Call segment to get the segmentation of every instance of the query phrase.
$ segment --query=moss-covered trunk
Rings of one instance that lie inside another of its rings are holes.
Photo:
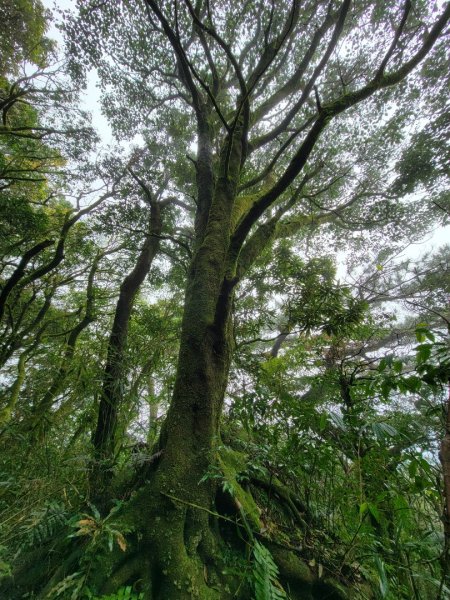
[[[145,278],[148,274],[154,258],[158,252],[162,225],[160,207],[158,203],[152,200],[147,234],[144,242],[134,267],[124,279],[121,285],[108,345],[107,358],[103,376],[102,389],[95,432],[93,440],[95,456],[95,461],[91,476],[91,487],[95,491],[94,496],[100,503],[104,503],[104,493],[112,474],[111,466],[114,459],[116,431],[119,410],[122,403],[124,379],[126,371],[125,358],[129,325],[135,298]]]
[[[441,589],[439,596],[441,598],[442,585],[447,583],[450,576],[450,380],[448,386],[448,398],[446,406],[445,425],[444,437],[441,442],[439,457],[442,467],[443,481],[444,487],[443,492],[444,500],[443,515],[442,515],[444,527],[444,545],[442,557],[442,565],[443,573]]]
[[[162,458],[151,480],[145,502],[146,532],[152,573],[148,585],[148,599],[225,598],[224,592],[214,589],[213,579],[217,574],[215,522],[213,517],[215,489],[213,480],[207,479],[201,482],[212,461],[219,434],[219,425],[229,370],[232,347],[231,322],[231,307],[234,283],[227,280],[227,258],[230,242],[231,216],[236,194],[236,183],[241,161],[240,143],[226,139],[216,178],[213,174],[213,164],[208,121],[205,117],[199,127],[199,145],[197,167],[198,206],[196,218],[196,234],[193,254],[187,280],[177,373],[172,400],[159,442]]]

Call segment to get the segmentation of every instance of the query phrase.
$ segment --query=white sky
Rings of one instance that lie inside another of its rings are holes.
[[[83,108],[91,112],[93,124],[95,128],[101,137],[105,146],[113,142],[112,132],[107,120],[102,114],[100,106],[100,91],[97,86],[98,80],[95,71],[91,71],[88,76],[87,88],[82,96]],[[43,5],[52,11],[72,9],[76,6],[74,0],[41,0]],[[52,22],[48,32],[49,37],[58,41],[60,48],[63,48],[63,37],[59,31]]]

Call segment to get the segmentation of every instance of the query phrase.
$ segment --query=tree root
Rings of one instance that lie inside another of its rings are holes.
[[[308,526],[301,513],[307,513],[306,507],[280,482],[276,481],[269,481],[256,477],[252,477],[249,482],[256,487],[262,488],[270,492],[274,492],[278,497],[284,501],[290,510],[295,520],[303,531],[307,530]]]

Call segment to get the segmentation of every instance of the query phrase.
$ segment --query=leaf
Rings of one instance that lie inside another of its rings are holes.
[[[387,360],[385,357],[381,359],[378,366],[378,370],[381,372],[385,370],[387,367]]]
[[[414,393],[415,393],[419,391],[422,385],[420,378],[414,375],[404,379],[404,382],[409,392]]]
[[[125,552],[127,548],[127,544],[125,539],[123,535],[119,533],[117,533],[116,536],[116,541],[122,551]]]
[[[367,503],[369,512],[371,514],[378,524],[381,522],[381,516],[379,511],[377,507],[372,503]]]
[[[335,426],[342,430],[342,431],[346,431],[347,427],[342,417],[342,416],[337,413],[333,412],[329,412],[329,417]]]
[[[408,472],[410,476],[410,477],[414,477],[416,475],[418,468],[419,464],[417,460],[414,459],[409,463],[408,468]]]
[[[403,369],[403,364],[401,360],[394,360],[392,366],[395,373],[401,373]]]
[[[388,594],[389,590],[389,584],[386,573],[384,562],[377,555],[375,559],[375,563],[377,570],[379,579],[379,583],[380,593],[382,598],[386,598]]]
[[[82,519],[77,522],[76,525],[77,526],[79,527],[88,526],[92,527],[96,525],[96,522],[93,520],[89,518],[87,519]]]
[[[326,428],[328,422],[328,418],[326,413],[322,413],[320,414],[319,423],[319,430],[322,431]]]
[[[414,482],[413,491],[416,492],[421,492],[428,488],[429,484],[428,480],[424,477],[420,475],[416,475],[414,478]]]
[[[419,323],[416,327],[415,332],[417,341],[420,342],[418,343],[423,342],[427,339],[426,332],[428,332],[428,325],[425,323]]]
[[[134,592],[131,586],[126,586],[119,589],[116,593],[107,595],[103,595],[99,597],[92,598],[92,600],[143,600],[143,592],[138,593]]]
[[[387,438],[395,437],[399,435],[399,431],[390,425],[386,423],[372,423],[371,428],[374,435],[378,441],[383,441]]]
[[[394,499],[394,506],[396,517],[401,526],[404,527],[408,525],[410,520],[410,511],[411,509],[408,502],[404,497],[400,495],[396,495]]]
[[[253,549],[253,568],[252,572],[255,595],[255,600],[284,600],[287,598],[285,593],[278,580],[279,572],[271,554],[267,548],[257,541],[255,541]]]
[[[63,594],[68,590],[76,586],[74,593],[79,591],[80,587],[84,582],[85,578],[83,574],[79,572],[75,572],[57,583],[54,587],[50,589],[45,597],[46,600],[52,600],[59,597]]]
[[[420,364],[425,362],[430,358],[432,350],[432,344],[422,344],[416,347],[417,356],[417,360]]]
[[[100,521],[101,520],[101,516],[100,513],[96,507],[92,503],[88,502],[88,504],[92,511],[95,519],[96,521]]]
[[[393,388],[394,387],[392,381],[391,381],[387,379],[382,382],[381,387],[381,394],[384,399],[387,400],[389,396],[389,394]]]

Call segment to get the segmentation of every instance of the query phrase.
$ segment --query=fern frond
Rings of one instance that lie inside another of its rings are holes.
[[[51,502],[42,508],[33,510],[27,522],[22,528],[23,541],[20,546],[20,552],[31,547],[38,546],[43,544],[59,535],[62,529],[66,527],[68,523],[68,514],[64,506],[55,502]]]
[[[104,595],[100,597],[93,598],[92,600],[143,600],[143,593],[137,593],[132,590],[131,586],[127,586],[119,589],[116,593],[108,595]]]
[[[287,600],[286,594],[278,580],[279,572],[277,567],[269,550],[259,542],[255,540],[253,548],[253,568],[252,572],[253,578],[253,583],[255,594],[255,600]]]

